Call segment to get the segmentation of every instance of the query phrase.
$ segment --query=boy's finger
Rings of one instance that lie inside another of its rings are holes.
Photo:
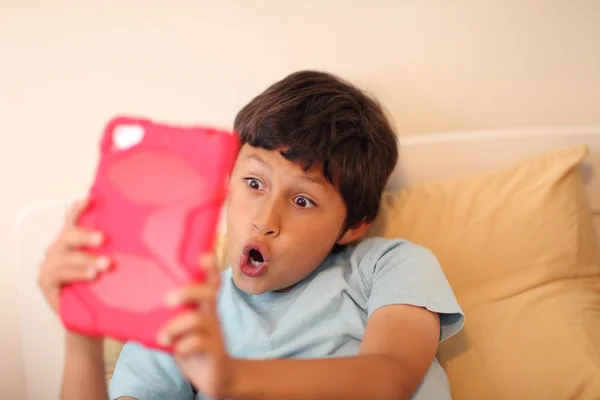
[[[165,300],[166,305],[172,307],[178,306],[182,304],[189,303],[211,302],[215,301],[217,294],[215,288],[206,284],[200,283],[185,287],[178,291],[169,293],[166,297]]]
[[[207,281],[211,286],[217,290],[221,287],[220,286],[221,273],[218,269],[214,268],[216,269],[211,269],[208,274]]]
[[[69,227],[64,231],[59,240],[61,247],[71,248],[76,247],[87,246],[92,247],[96,247],[101,245],[104,239],[102,233],[98,232],[84,230],[76,227]]]
[[[66,220],[67,225],[76,225],[78,219],[83,212],[89,205],[89,199],[82,199],[75,202],[69,209],[67,213]]]
[[[110,258],[103,256],[95,257],[84,252],[71,252],[64,256],[64,264],[72,267],[85,268],[94,268],[100,272],[105,271],[110,267]]]
[[[111,264],[107,257],[95,257],[83,252],[69,252],[63,253],[55,252],[43,261],[40,273],[44,281],[53,282],[57,284],[69,283],[73,281],[94,279],[99,274],[108,270]]]
[[[165,326],[159,333],[157,339],[158,342],[163,345],[168,345],[176,338],[192,332],[198,333],[207,331],[209,322],[206,316],[196,310],[190,310],[176,317]]]
[[[178,340],[173,348],[175,355],[183,357],[195,354],[204,352],[208,349],[210,344],[210,340],[208,337],[199,335],[189,335]]]
[[[203,269],[208,270],[216,270],[217,268],[217,261],[216,256],[212,253],[208,253],[201,255],[199,258],[199,264]]]
[[[207,283],[208,283],[215,287],[220,287],[220,272],[218,268],[217,256],[213,253],[209,253],[201,256],[199,260],[199,265],[205,270],[207,277]]]
[[[80,281],[85,281],[94,280],[102,271],[92,266],[81,268],[83,267],[77,266],[68,266],[70,267],[60,268],[56,273],[55,278],[60,285],[65,284],[72,283]]]

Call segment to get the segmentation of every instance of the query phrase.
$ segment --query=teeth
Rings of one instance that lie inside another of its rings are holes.
[[[260,262],[253,259],[250,259],[250,261],[251,265],[255,267],[259,267],[261,266],[263,262]]]

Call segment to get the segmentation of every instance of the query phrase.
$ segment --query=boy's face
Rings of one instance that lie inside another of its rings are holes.
[[[245,144],[241,149],[231,177],[227,211],[227,257],[231,264],[233,278],[237,287],[250,294],[259,294],[271,291],[284,290],[291,287],[312,273],[328,255],[335,243],[345,244],[360,236],[366,227],[342,232],[346,214],[346,208],[339,191],[324,178],[321,168],[316,166],[305,172],[300,166],[285,159],[278,150],[266,150]]]

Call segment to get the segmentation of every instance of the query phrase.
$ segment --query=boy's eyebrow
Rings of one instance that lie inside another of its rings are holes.
[[[317,175],[302,175],[301,178],[317,184],[322,186],[326,186],[326,181],[323,176]],[[257,154],[252,154],[245,156],[246,160],[253,160],[258,162],[270,170],[272,170],[271,166]]]
[[[301,178],[320,185],[323,186],[325,186],[325,179],[321,176],[316,175],[318,176],[303,175]]]
[[[258,162],[270,170],[272,170],[271,166],[264,160],[259,156],[255,154],[251,154],[246,156],[246,160],[254,160]]]

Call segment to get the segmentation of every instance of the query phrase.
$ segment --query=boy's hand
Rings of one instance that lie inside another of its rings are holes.
[[[197,304],[197,309],[184,312],[173,319],[160,332],[158,338],[159,343],[166,345],[172,344],[175,359],[179,367],[188,380],[202,393],[214,398],[228,397],[234,378],[233,361],[227,352],[218,317],[216,307],[217,296],[220,284],[220,274],[216,265],[215,256],[202,257],[201,264],[206,270],[207,274],[206,282],[191,285],[167,297],[167,303],[172,306],[183,304]]]
[[[84,200],[78,202],[69,210],[65,225],[55,240],[48,248],[45,257],[40,266],[38,278],[38,283],[49,305],[57,313],[59,309],[59,294],[63,285],[79,281],[87,281],[95,279],[99,274],[107,270],[110,264],[109,260],[104,257],[95,257],[80,249],[85,246],[93,248],[101,245],[103,238],[101,233],[84,230],[76,226],[77,221],[82,212],[86,209],[88,202]]]

